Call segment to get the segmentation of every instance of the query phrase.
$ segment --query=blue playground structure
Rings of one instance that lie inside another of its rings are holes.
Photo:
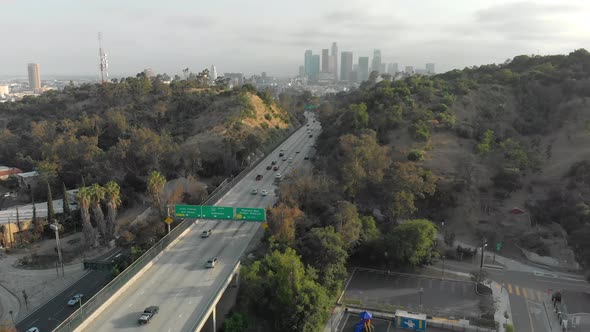
[[[360,320],[354,327],[355,328],[354,332],[374,332],[374,327],[371,322],[372,316],[373,316],[370,312],[366,311],[364,311],[359,314]]]

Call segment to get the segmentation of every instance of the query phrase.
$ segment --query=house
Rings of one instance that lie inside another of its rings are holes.
[[[16,175],[17,174],[22,173],[22,170],[12,167],[0,166],[0,180],[5,180],[12,175]]]
[[[30,171],[32,172],[27,172],[16,174],[18,180],[19,186],[22,189],[31,190],[38,186],[40,180],[38,171]]]

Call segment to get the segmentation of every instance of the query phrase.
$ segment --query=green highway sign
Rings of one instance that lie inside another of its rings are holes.
[[[202,218],[207,219],[234,219],[234,211],[233,207],[211,206],[202,206]]]
[[[201,208],[201,206],[195,205],[177,205],[179,204],[175,205],[175,216],[177,217],[192,218],[201,218],[202,213]]]
[[[236,219],[238,220],[253,221],[259,221],[264,222],[265,220],[265,209],[261,208],[236,208]]]
[[[499,251],[501,250],[502,246],[502,242],[497,242],[496,245],[496,250]]]

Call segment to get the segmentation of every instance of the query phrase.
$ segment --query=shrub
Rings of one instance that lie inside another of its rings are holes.
[[[413,138],[419,141],[428,141],[430,137],[430,131],[428,126],[424,121],[420,121],[418,122],[413,124],[409,127],[409,131]]]
[[[271,121],[272,120],[272,116],[271,115],[267,113],[267,114],[264,115],[264,117],[267,121]]]
[[[423,151],[419,150],[413,150],[409,152],[407,158],[410,161],[420,161],[424,159]]]
[[[510,193],[522,188],[522,184],[520,180],[520,175],[518,171],[514,169],[503,169],[495,174],[491,179],[496,187],[504,190]]]

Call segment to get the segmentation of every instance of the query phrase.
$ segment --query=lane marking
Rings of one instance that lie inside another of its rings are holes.
[[[535,331],[531,314],[530,309],[528,305],[528,301],[525,300],[525,305],[527,312],[527,314],[529,318],[530,326],[531,330],[529,331],[533,332]]]
[[[520,296],[520,291],[519,286],[515,286],[516,294],[518,296]]]
[[[513,293],[512,286],[509,282],[508,286],[508,290],[511,295]]]
[[[524,288],[522,289],[523,293],[523,297],[525,298],[529,298],[527,296],[527,293],[526,288]]]

